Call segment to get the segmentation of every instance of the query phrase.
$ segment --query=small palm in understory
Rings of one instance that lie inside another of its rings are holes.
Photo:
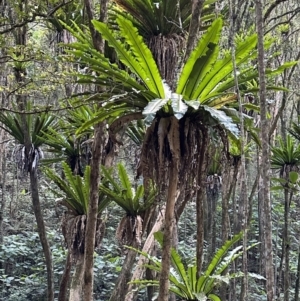
[[[131,183],[125,167],[120,162],[118,165],[118,181],[114,180],[109,169],[102,166],[102,171],[107,185],[100,184],[100,191],[109,198],[111,199],[127,213],[121,220],[116,231],[116,238],[121,245],[134,245],[136,246],[141,244],[141,238],[143,231],[143,216],[147,209],[149,209],[154,203],[156,195],[155,188],[151,187],[147,194],[146,198],[143,185],[139,185],[135,188]]]
[[[242,245],[232,248],[242,237],[242,233],[236,235],[230,240],[226,241],[224,245],[216,252],[205,271],[201,273],[201,277],[197,277],[197,269],[196,264],[191,266],[185,267],[183,263],[183,259],[174,248],[171,251],[171,256],[172,266],[169,277],[170,285],[170,291],[172,292],[183,300],[190,301],[200,301],[204,300],[221,301],[220,297],[217,294],[217,287],[220,282],[224,282],[228,284],[231,279],[243,276],[243,273],[231,273],[224,274],[224,273],[232,262],[243,254],[242,250],[243,246]],[[128,247],[148,258],[151,263],[145,266],[158,272],[161,272],[161,260],[148,254],[130,247]],[[154,280],[137,280],[132,282],[142,288],[150,285],[155,286],[159,286],[159,281]],[[163,236],[161,232],[158,232],[154,234],[161,247],[163,246]],[[265,279],[261,276],[253,273],[249,273],[250,276],[260,279]],[[249,246],[247,250],[257,245],[256,243]]]

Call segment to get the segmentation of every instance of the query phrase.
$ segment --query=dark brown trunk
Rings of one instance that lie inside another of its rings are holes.
[[[82,284],[84,276],[85,270],[85,258],[84,254],[80,254],[82,253],[76,255],[76,261],[74,273],[72,277],[72,279],[70,289],[69,301],[81,301],[82,297]],[[87,300],[85,294],[84,296],[84,300]]]
[[[91,178],[90,197],[87,218],[85,242],[84,261],[85,272],[84,277],[84,287],[85,301],[93,301],[93,296],[94,270],[93,272],[94,262],[94,257],[93,259],[95,244],[96,230],[98,215],[99,188],[100,174],[100,166],[102,158],[103,147],[106,139],[105,124],[96,124],[94,134],[94,139],[92,147],[91,172]],[[94,17],[93,14],[92,2],[89,0],[85,0],[84,3],[88,17],[89,25],[91,32],[94,46],[99,52],[104,53],[104,42],[94,28],[91,22]],[[107,15],[107,10],[108,0],[100,0],[100,21],[105,22]]]
[[[198,164],[197,183],[198,189],[196,199],[196,212],[197,234],[196,256],[197,268],[197,277],[199,278],[201,274],[202,268],[203,253],[204,241],[204,211],[203,209],[204,199],[206,196],[207,160],[206,156],[208,147],[208,135],[206,129],[201,132],[201,137],[198,137],[198,141],[201,141],[201,145],[199,144]]]
[[[68,296],[68,291],[70,276],[72,265],[72,259],[71,252],[68,251],[64,270],[60,283],[59,293],[58,297],[58,301],[66,301]]]
[[[131,273],[135,260],[136,256],[136,252],[132,250],[128,250],[127,254],[123,263],[121,271],[115,284],[114,290],[113,291],[109,300],[112,301],[118,301],[122,299],[127,293],[128,289],[128,281],[129,283],[131,277]],[[137,248],[137,244],[132,247]]]
[[[45,258],[46,267],[47,273],[47,300],[51,301],[54,300],[54,283],[53,272],[52,255],[49,244],[47,239],[46,230],[43,217],[41,208],[40,203],[38,187],[37,171],[38,170],[34,169],[30,171],[30,183],[32,200],[33,208],[37,224],[38,233],[42,246]]]
[[[165,209],[163,207],[159,212],[156,220],[153,226],[151,231],[148,236],[144,244],[142,251],[149,254],[153,248],[154,244],[154,233],[160,230],[164,222],[165,213]],[[142,279],[145,269],[144,265],[146,264],[147,260],[146,256],[140,255],[139,258],[138,262],[132,276],[131,281],[138,280]],[[137,296],[137,290],[134,290],[135,286],[132,284],[130,284],[128,290],[128,294],[126,294],[124,301],[129,301],[136,300]]]
[[[258,59],[259,81],[260,114],[261,120],[260,126],[261,132],[262,163],[261,167],[262,187],[262,194],[263,214],[260,218],[264,220],[264,228],[265,240],[263,241],[264,245],[264,262],[266,273],[266,283],[267,301],[274,301],[274,275],[273,260],[272,237],[272,225],[270,191],[270,164],[269,159],[270,155],[269,144],[269,122],[267,116],[266,86],[265,67],[264,62],[265,58],[264,49],[263,15],[263,5],[261,0],[256,0],[256,21],[258,37]]]

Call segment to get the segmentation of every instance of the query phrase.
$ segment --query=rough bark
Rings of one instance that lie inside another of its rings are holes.
[[[175,220],[175,216],[174,212],[175,208],[175,204],[177,196],[177,189],[179,178],[179,165],[180,149],[179,128],[179,124],[177,119],[173,115],[170,119],[170,129],[168,133],[168,139],[172,157],[170,162],[169,169],[169,182],[167,194],[165,217],[164,235],[163,242],[162,258],[161,263],[162,266],[160,275],[159,290],[158,301],[168,301],[169,293],[169,276],[171,261],[171,251],[173,240],[173,232]]]
[[[136,252],[132,250],[128,250],[128,251],[123,264],[122,269],[116,283],[113,291],[109,300],[112,301],[119,301],[122,297],[126,295],[128,287],[128,282],[130,281],[132,268],[136,258]],[[137,248],[137,244],[132,247]]]
[[[59,293],[58,297],[58,301],[67,301],[69,283],[71,270],[72,266],[72,258],[71,253],[72,252],[68,251],[64,270],[60,283]]]
[[[198,164],[197,182],[198,188],[196,199],[196,212],[197,234],[196,256],[197,268],[197,275],[198,279],[201,275],[203,255],[204,239],[204,212],[203,207],[204,203],[204,199],[206,196],[206,190],[207,164],[207,157],[206,157],[208,146],[208,134],[206,130],[202,130],[201,137],[198,137],[198,140],[201,141],[201,147],[199,151]]]
[[[142,251],[148,254],[153,247],[154,243],[154,233],[160,230],[164,222],[165,212],[165,208],[162,208],[159,212],[159,213],[150,233],[149,234],[144,244]],[[147,261],[147,258],[141,255],[140,254],[138,262],[131,278],[131,281],[142,279],[145,268],[144,266]],[[130,284],[128,289],[128,293],[125,298],[124,301],[131,301],[136,299],[137,295],[137,291],[132,290],[136,287],[132,284]]]
[[[271,211],[270,188],[270,164],[269,159],[270,155],[269,142],[269,123],[267,117],[266,87],[266,83],[264,59],[265,58],[264,53],[263,15],[262,0],[256,0],[256,22],[258,37],[258,59],[259,81],[260,114],[261,120],[260,127],[261,131],[262,153],[261,167],[262,187],[261,186],[262,194],[262,202],[264,210],[263,211],[264,216],[260,217],[264,220],[264,229],[265,239],[263,243],[264,245],[264,259],[266,274],[266,281],[267,301],[274,301],[274,275],[273,262],[272,239],[272,226]]]
[[[85,269],[84,254],[78,254],[76,257],[76,261],[74,273],[72,277],[72,281],[71,283],[70,290],[69,301],[81,301],[82,289],[82,285]],[[84,300],[87,300],[85,295]]]
[[[91,170],[91,180],[90,197],[87,218],[86,230],[84,260],[85,271],[84,278],[84,287],[85,301],[93,301],[93,292],[94,272],[93,274],[94,260],[93,256],[95,244],[96,230],[98,214],[99,187],[100,175],[100,166],[102,159],[102,154],[106,136],[104,124],[96,124],[94,134],[94,139],[92,147]],[[104,42],[94,29],[91,22],[93,18],[92,9],[92,2],[89,0],[85,0],[84,2],[89,20],[89,24],[93,40],[94,46],[99,52],[104,53]],[[107,17],[107,8],[108,0],[100,0],[100,21],[104,22]]]

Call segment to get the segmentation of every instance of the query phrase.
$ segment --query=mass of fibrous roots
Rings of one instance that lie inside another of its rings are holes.
[[[168,170],[172,161],[176,155],[176,149],[178,153],[178,189],[181,194],[191,196],[195,195],[201,185],[206,188],[206,173],[202,179],[199,179],[199,170],[207,171],[209,162],[207,149],[211,140],[211,131],[216,131],[222,138],[223,144],[222,148],[227,149],[226,135],[224,130],[221,127],[209,128],[195,117],[184,117],[178,121],[173,115],[172,117],[160,117],[156,118],[147,130],[141,152],[141,157],[138,169],[138,176],[142,174],[146,188],[150,178],[154,180],[159,190],[161,196],[161,200],[165,200],[167,188],[170,183],[168,182],[169,176]],[[184,196],[179,199],[184,200]]]
[[[86,222],[86,215],[75,215],[71,213],[65,212],[62,219],[62,233],[65,239],[65,243],[70,253],[71,252],[73,260],[76,261],[78,256],[84,254],[85,244]],[[99,217],[97,221],[96,231],[95,248],[97,248],[101,242],[104,234],[104,224]]]

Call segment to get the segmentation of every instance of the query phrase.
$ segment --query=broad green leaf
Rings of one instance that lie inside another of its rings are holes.
[[[227,130],[237,137],[239,136],[239,130],[236,124],[234,122],[233,124],[232,118],[226,115],[223,111],[212,108],[204,105],[205,106],[202,106],[205,111],[206,111],[215,119]]]
[[[117,39],[114,34],[107,25],[98,21],[92,20],[93,24],[96,30],[100,32],[105,40],[106,39],[110,46],[116,51],[121,62],[137,75],[139,79],[143,82],[145,86],[159,97],[164,96],[162,88],[162,80],[160,86],[159,85],[158,74],[154,74],[150,77],[148,64],[145,61],[145,57],[138,57],[138,59],[134,56],[132,52],[127,49],[124,44]],[[130,43],[136,43],[134,49],[135,55],[139,55],[141,53],[142,49],[146,47],[143,43],[142,40],[137,38],[136,29],[132,25],[130,21],[122,20],[122,16],[118,20],[122,26],[126,24],[133,34],[123,37],[130,39]],[[151,57],[148,57],[149,61],[153,60],[152,54]],[[142,68],[146,66],[148,67],[147,71]],[[143,62],[143,66],[139,65],[142,60]],[[156,76],[155,81],[152,79]],[[123,27],[123,34],[125,29]]]
[[[146,125],[147,125],[151,124],[155,117],[157,112],[165,105],[168,103],[169,99],[165,98],[166,99],[154,99],[148,103],[148,104],[144,109],[142,113],[146,116],[144,120]]]
[[[119,163],[118,166],[119,178],[122,184],[124,190],[125,188],[126,192],[126,198],[129,200],[127,201],[133,200],[132,187],[132,186],[125,168],[122,163]]]
[[[208,296],[208,300],[217,301],[222,301],[217,295],[213,294],[209,294]]]
[[[290,171],[292,172],[289,172],[289,179],[292,184],[295,184],[297,182],[298,178],[298,173],[294,171]]]
[[[191,54],[183,68],[182,72],[179,78],[176,93],[183,95],[187,84],[190,78],[190,76],[198,59],[205,55],[205,54],[209,49],[208,44],[217,44],[219,40],[220,33],[222,26],[222,20],[219,18],[214,21],[212,25],[203,36],[198,43],[194,50]],[[196,77],[194,77],[194,81],[197,81]]]
[[[161,77],[156,63],[153,57],[152,53],[143,41],[143,38],[138,34],[138,30],[132,24],[129,20],[121,17],[120,16],[117,20],[122,35],[125,39],[126,43],[127,43],[131,46],[130,49],[134,54],[138,62],[140,67],[144,70],[147,77],[146,79],[148,88],[151,84],[151,88],[148,90],[154,91],[161,98],[165,98]]]

